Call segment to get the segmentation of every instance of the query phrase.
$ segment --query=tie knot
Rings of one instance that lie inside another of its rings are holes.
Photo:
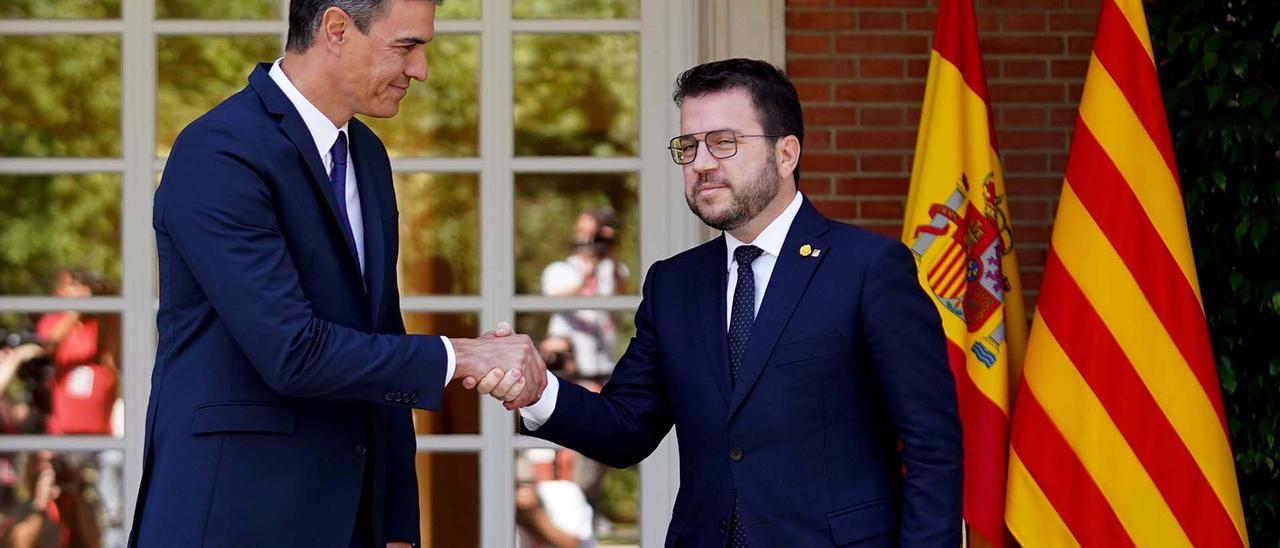
[[[340,131],[334,144],[331,149],[331,153],[334,165],[346,165],[348,150],[347,138],[345,132]]]
[[[737,248],[734,252],[735,261],[742,267],[748,266],[762,254],[764,250],[752,245],[744,245]]]

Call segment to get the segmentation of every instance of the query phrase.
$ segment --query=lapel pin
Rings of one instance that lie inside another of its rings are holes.
[[[818,258],[822,250],[820,249],[813,249],[812,252],[811,256],[816,258],[817,256]]]
[[[805,257],[809,257],[814,251],[812,247],[808,244],[805,244],[800,247],[799,252],[801,256]]]

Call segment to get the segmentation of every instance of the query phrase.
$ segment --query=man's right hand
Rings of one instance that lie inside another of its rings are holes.
[[[487,333],[476,339],[450,339],[454,346],[456,361],[454,379],[463,379],[464,386],[469,389],[476,389],[483,394],[489,394],[507,403],[512,408],[530,405],[539,399],[547,383],[545,365],[531,338],[526,335],[512,333],[509,326],[502,324],[496,331]]]

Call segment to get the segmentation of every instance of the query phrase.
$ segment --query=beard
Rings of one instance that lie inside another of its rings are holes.
[[[692,212],[701,219],[703,223],[717,230],[730,231],[737,229],[756,217],[772,202],[779,192],[780,178],[773,153],[771,150],[767,159],[754,176],[741,185],[730,184],[725,188],[731,193],[731,200],[728,209],[717,213],[700,210],[696,197],[700,189],[707,184],[724,184],[729,182],[725,180],[711,180],[701,176],[691,192],[686,192],[686,202]]]

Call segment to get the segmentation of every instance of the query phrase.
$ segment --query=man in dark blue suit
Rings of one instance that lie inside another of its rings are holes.
[[[495,367],[510,371],[491,393],[514,405],[526,405],[541,394],[545,369],[528,337],[465,339],[404,335],[397,290],[398,217],[389,161],[383,144],[354,114],[392,117],[412,80],[426,79],[425,46],[434,33],[435,3],[427,0],[297,0],[291,1],[287,53],[281,60],[254,68],[247,87],[187,127],[176,141],[155,197],[154,221],[159,259],[159,340],[146,423],[146,451],[130,545],[149,547],[204,546],[411,546],[420,540],[412,408],[437,409],[444,386],[455,377],[481,374]]]
[[[541,400],[522,411],[527,431],[615,467],[629,467],[644,459],[675,425],[680,455],[680,489],[666,539],[667,546],[723,547],[842,546],[958,546],[961,541],[962,448],[956,398],[938,313],[918,284],[914,259],[899,242],[825,218],[796,189],[804,129],[797,91],[781,72],[765,62],[737,59],[696,66],[679,77],[675,95],[684,134],[671,141],[672,157],[683,169],[688,205],[707,225],[725,231],[722,237],[652,266],[644,282],[643,300],[636,314],[636,335],[600,395],[553,378]]]

